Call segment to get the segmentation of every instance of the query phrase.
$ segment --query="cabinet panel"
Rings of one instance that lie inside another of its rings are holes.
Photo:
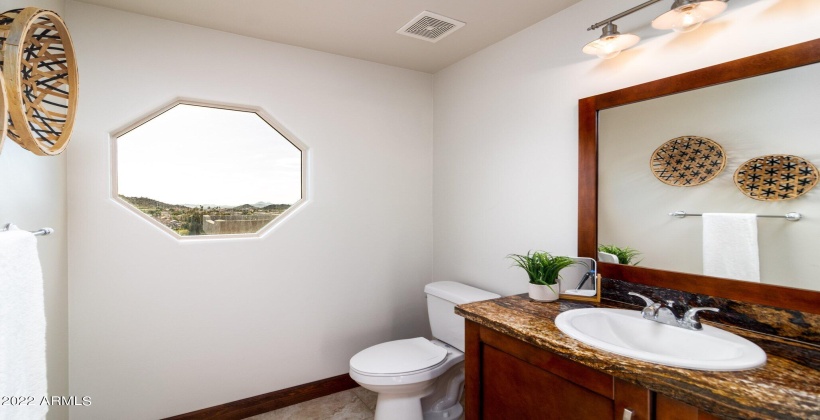
[[[623,419],[625,411],[628,410],[632,413],[631,420],[651,420],[652,416],[651,410],[652,406],[651,401],[651,392],[647,389],[616,378],[614,391],[615,397],[615,411],[616,419]]]
[[[609,399],[613,399],[613,377],[609,375],[583,365],[553,353],[538,348],[522,341],[483,327],[480,330],[480,341],[512,355],[528,363],[597,393]]]
[[[613,419],[613,401],[598,394],[487,345],[482,347],[481,377],[482,391],[481,407],[482,417],[486,419]]]
[[[465,382],[464,389],[465,411],[465,420],[477,420],[481,418],[480,410],[481,392],[482,385],[480,381],[481,375],[481,367],[482,345],[480,341],[480,326],[472,321],[465,320]]]
[[[693,406],[657,393],[656,398],[656,416],[657,420],[716,420],[720,418],[704,412]]]

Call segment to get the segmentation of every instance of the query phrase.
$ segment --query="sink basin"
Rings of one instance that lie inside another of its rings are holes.
[[[639,311],[603,308],[586,308],[570,310],[559,314],[555,320],[556,326],[567,335],[593,347],[624,356],[663,365],[698,370],[721,371],[733,371],[749,369],[764,365],[766,361],[766,354],[760,347],[746,339],[721,329],[706,325],[699,331],[689,330],[644,319]]]

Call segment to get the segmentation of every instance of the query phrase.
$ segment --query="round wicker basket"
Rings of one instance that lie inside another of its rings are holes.
[[[55,155],[61,153],[69,141],[74,121],[78,95],[78,74],[72,42],[63,20],[54,12],[33,7],[23,8],[0,13],[0,62],[6,87],[6,99],[9,119],[8,124],[8,136],[26,149],[38,155]]]
[[[819,175],[818,170],[811,162],[804,158],[792,155],[766,155],[751,159],[739,166],[734,175],[734,182],[744,195],[759,201],[778,201],[794,199],[805,194],[818,184]]]
[[[5,116],[7,112],[7,106],[5,84],[2,78],[0,78],[0,116]],[[7,133],[8,123],[8,119],[0,117],[0,152],[1,154],[3,145]]]
[[[668,185],[688,187],[701,185],[715,178],[724,168],[726,164],[726,156],[722,147],[714,141],[705,137],[693,136],[682,136],[670,140],[664,143],[655,150],[650,159],[650,167],[655,177],[660,181]]]

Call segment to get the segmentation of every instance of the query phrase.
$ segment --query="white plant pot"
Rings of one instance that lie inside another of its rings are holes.
[[[559,291],[560,289],[559,284],[548,286],[544,285],[540,285],[529,283],[529,297],[534,300],[538,301],[551,302],[559,299]],[[552,289],[551,291],[550,286]]]

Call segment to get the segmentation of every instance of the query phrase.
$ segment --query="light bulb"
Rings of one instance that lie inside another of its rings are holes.
[[[671,29],[677,32],[690,32],[700,27],[703,22],[719,14],[726,9],[726,3],[721,0],[707,0],[687,2],[681,5],[682,0],[678,0],[673,5],[673,9],[663,14],[651,22],[654,29]]]
[[[604,28],[602,36],[584,46],[583,52],[587,54],[595,55],[603,59],[610,59],[619,55],[621,51],[634,45],[641,39],[637,36],[632,34],[619,34],[615,25],[610,23]]]
[[[700,27],[705,18],[701,16],[697,12],[697,5],[688,6],[688,10],[681,10],[681,15],[679,18],[679,24],[672,27],[673,31],[678,32],[690,32]]]
[[[614,47],[613,43],[606,43],[606,45],[600,48],[596,54],[599,58],[606,59],[610,59],[615,57],[620,54],[621,50]]]

